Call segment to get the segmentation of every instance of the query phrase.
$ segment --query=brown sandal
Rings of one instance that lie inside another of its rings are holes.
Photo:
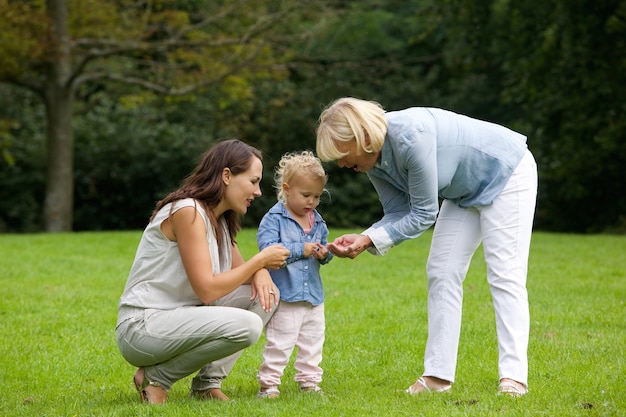
[[[152,381],[145,375],[145,371],[143,368],[139,368],[133,377],[133,381],[136,388],[140,395],[141,401],[151,404],[161,404],[165,402],[167,398],[167,392],[164,398],[157,401],[152,402],[148,397],[146,389],[148,386],[157,387],[163,389],[159,382]],[[143,377],[141,382],[137,381],[137,377],[140,371],[141,371]]]
[[[204,400],[230,401],[230,398],[223,393],[220,388],[213,388],[206,390],[191,390],[190,397],[193,398]]]

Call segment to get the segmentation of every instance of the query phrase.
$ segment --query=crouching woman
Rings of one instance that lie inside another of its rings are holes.
[[[126,285],[120,300],[116,334],[118,346],[124,358],[138,368],[134,376],[134,383],[143,401],[153,404],[166,402],[168,392],[174,383],[197,371],[191,385],[191,395],[203,399],[229,400],[221,390],[221,382],[229,374],[242,350],[256,342],[279,301],[278,291],[266,268],[276,269],[282,266],[290,252],[281,245],[271,245],[245,262],[234,239],[240,227],[239,216],[245,214],[252,201],[261,195],[262,160],[260,151],[238,140],[227,140],[216,145],[205,154],[196,168],[177,190],[158,202],[148,225],[142,235]]]

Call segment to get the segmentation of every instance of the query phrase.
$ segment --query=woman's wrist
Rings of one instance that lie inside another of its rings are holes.
[[[266,268],[262,253],[260,252],[256,254],[248,261],[252,263],[254,269],[254,273],[253,274],[257,273],[258,271]]]

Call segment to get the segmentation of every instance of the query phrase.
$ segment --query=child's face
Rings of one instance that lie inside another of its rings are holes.
[[[323,179],[314,178],[308,175],[302,175],[293,178],[289,184],[283,182],[283,191],[286,197],[285,204],[288,209],[294,214],[298,216],[302,216],[306,215],[313,210],[319,205],[320,200],[324,187],[324,183]]]

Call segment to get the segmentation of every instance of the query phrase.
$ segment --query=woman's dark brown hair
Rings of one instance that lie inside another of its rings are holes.
[[[237,175],[250,168],[253,156],[262,161],[262,153],[257,149],[237,139],[231,139],[218,143],[203,155],[199,163],[194,170],[183,182],[179,188],[158,202],[150,220],[154,218],[157,212],[167,204],[186,198],[192,198],[200,202],[205,210],[215,231],[218,241],[222,240],[222,229],[218,224],[218,219],[214,218],[211,209],[217,206],[223,197],[225,189],[225,185],[222,180],[222,172],[224,168],[229,168],[233,175]],[[238,214],[229,209],[224,214],[231,240],[235,243],[235,237],[240,228],[240,219]]]

